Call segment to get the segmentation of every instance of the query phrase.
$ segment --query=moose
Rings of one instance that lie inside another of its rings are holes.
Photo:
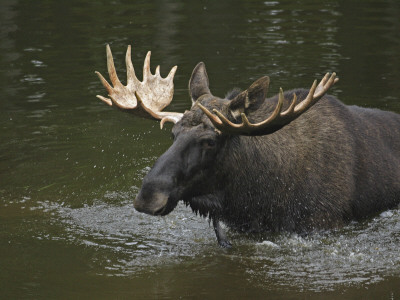
[[[161,129],[166,121],[175,123],[172,129],[173,142],[169,149],[160,156],[143,180],[142,186],[134,202],[134,207],[137,211],[156,216],[168,215],[180,200],[189,205],[194,212],[211,219],[220,247],[232,247],[219,222],[238,232],[293,232],[301,234],[340,227],[352,220],[361,220],[384,210],[396,207],[400,201],[400,115],[392,112],[346,105],[326,92],[338,81],[335,73],[327,73],[318,84],[315,80],[310,89],[296,89],[286,92],[280,89],[278,94],[270,98],[266,98],[270,80],[268,76],[261,77],[243,91],[235,89],[222,99],[211,94],[205,64],[201,62],[194,68],[189,83],[189,91],[192,102],[191,109],[183,113],[162,111],[173,99],[173,77],[178,67],[173,67],[167,77],[161,77],[159,65],[153,75],[150,70],[150,50],[145,58],[143,70],[143,81],[137,80],[131,58],[131,46],[126,51],[127,85],[123,86],[117,76],[110,47],[106,46],[108,72],[112,85],[96,70],[97,75],[108,92],[109,98],[97,95],[104,102],[140,116],[160,120]]]

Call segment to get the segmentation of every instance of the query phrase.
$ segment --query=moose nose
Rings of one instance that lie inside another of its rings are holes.
[[[152,215],[161,215],[168,202],[168,196],[162,193],[157,192],[152,195],[148,198],[144,199],[144,198],[141,192],[140,191],[134,201],[134,208],[139,212],[140,212]]]
[[[139,196],[138,194],[134,200],[134,207],[138,212],[142,212],[145,213],[143,202],[143,200]]]

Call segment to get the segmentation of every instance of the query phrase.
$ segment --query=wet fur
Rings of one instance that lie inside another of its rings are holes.
[[[224,141],[224,145],[216,159],[213,181],[225,183],[219,186],[208,183],[204,186],[213,187],[204,195],[187,200],[194,211],[198,211],[201,215],[222,220],[232,228],[245,232],[276,231],[304,232],[341,226],[353,219],[361,219],[397,205],[400,200],[400,118],[398,114],[353,106],[346,106],[332,96],[325,96],[306,113],[280,130],[270,135],[254,137],[242,136],[229,136]],[[275,107],[277,96],[266,100],[262,108],[249,114],[250,121],[260,121]],[[291,99],[294,91],[301,100],[307,95],[307,90],[299,89],[285,93],[285,99]],[[211,108],[216,104],[202,103]]]
[[[270,79],[265,76],[259,79],[244,92],[234,89],[223,99],[213,96],[209,89],[208,77],[203,63],[199,63],[194,70],[189,85],[190,93],[193,103],[192,107],[172,129],[174,143],[158,160],[144,179],[141,190],[135,200],[135,209],[155,215],[166,215],[174,209],[179,200],[183,200],[195,212],[212,220],[219,244],[228,248],[230,244],[218,222],[224,221],[229,227],[241,232],[277,232],[284,231],[302,233],[338,227],[352,220],[359,220],[396,206],[400,201],[400,115],[390,112],[345,105],[332,96],[326,95],[299,117],[286,125],[256,136],[232,135],[218,131],[196,103],[200,103],[211,111],[216,108],[233,122],[240,122],[240,112],[245,112],[251,122],[260,122],[270,115],[279,100],[277,96],[265,99]],[[306,96],[309,90],[297,89],[284,93],[284,110],[288,107],[295,92],[300,103]],[[167,204],[162,206],[166,198]]]

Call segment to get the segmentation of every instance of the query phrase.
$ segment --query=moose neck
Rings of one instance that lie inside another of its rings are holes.
[[[292,182],[296,174],[289,173],[283,165],[290,163],[290,136],[293,129],[289,128],[270,135],[257,137],[237,136],[232,136],[227,139],[225,147],[221,154],[222,160],[220,168],[224,171],[221,175],[224,182],[224,202],[227,204],[222,206],[228,211],[221,213],[225,216],[229,216],[230,220],[223,220],[233,227],[240,231],[265,231],[265,227],[273,224],[278,228],[271,228],[272,232],[284,226],[275,220],[278,214],[285,219],[284,216],[289,214],[289,207],[285,205],[286,200],[284,195],[289,187],[285,186],[284,182]],[[261,216],[260,220],[254,217],[254,216]]]

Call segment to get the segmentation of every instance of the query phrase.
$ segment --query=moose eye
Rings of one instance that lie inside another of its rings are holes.
[[[201,142],[203,148],[214,148],[216,144],[217,143],[213,140],[209,139],[205,140],[203,140],[202,143]]]

